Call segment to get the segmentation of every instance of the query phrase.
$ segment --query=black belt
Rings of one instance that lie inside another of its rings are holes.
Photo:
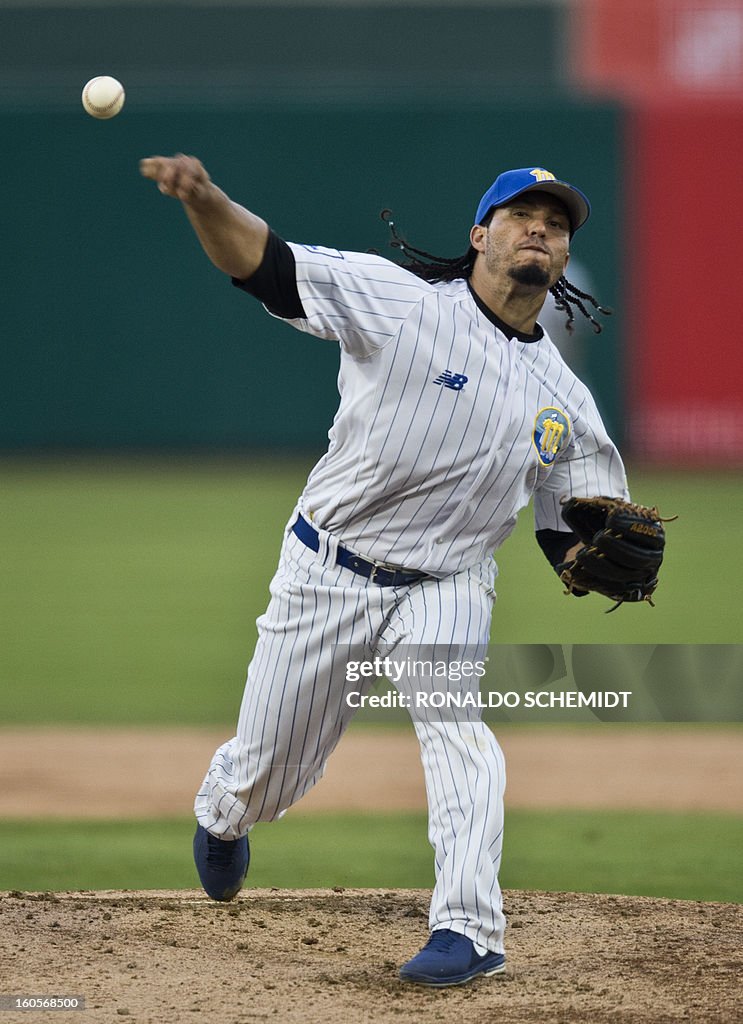
[[[402,586],[411,584],[430,577],[424,572],[392,568],[366,559],[339,545],[335,563],[365,577],[378,586]],[[317,552],[320,546],[319,535],[316,529],[300,515],[292,527],[295,535],[310,549]]]

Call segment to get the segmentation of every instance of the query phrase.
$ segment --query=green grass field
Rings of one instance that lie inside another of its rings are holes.
[[[501,881],[503,888],[619,893],[696,900],[743,902],[740,875],[740,850],[743,845],[743,820],[723,815],[514,811],[509,813]],[[190,853],[193,824],[190,818],[164,821],[31,823],[19,821],[0,823],[0,889],[41,890],[199,888]],[[253,887],[332,887],[431,888],[433,883],[433,853],[427,841],[425,816],[418,814],[298,816],[256,826],[251,835],[252,859],[248,883]]]
[[[254,619],[263,611],[285,524],[310,466],[309,461],[115,461],[103,459],[54,463],[5,461],[0,499],[4,562],[0,585],[0,674],[3,722],[221,723],[234,721],[255,636]],[[730,511],[743,507],[742,475],[637,474],[629,474],[637,500],[657,502],[664,514],[678,513],[680,520],[668,526],[669,542],[656,607],[628,606],[607,617],[609,603],[598,597],[568,598],[535,543],[529,509],[499,554],[500,574],[492,640],[504,643],[737,643],[740,639],[739,570],[743,555],[729,546]]]
[[[141,462],[100,458],[52,462],[5,460],[0,491],[3,561],[0,583],[0,723],[5,724],[234,724],[255,636],[254,620],[263,610],[284,527],[311,461],[173,459]],[[635,497],[681,517],[668,527],[669,541],[656,608],[634,605],[605,616],[608,601],[567,598],[534,541],[529,511],[498,556],[501,572],[492,640],[504,643],[730,644],[740,641],[739,584],[742,555],[729,545],[730,513],[743,506],[743,478],[738,474],[629,473]],[[726,816],[625,813],[513,812],[509,813],[503,887],[619,892],[697,899],[738,900],[743,821]],[[189,852],[191,820],[167,822],[0,822],[0,888],[42,889],[192,887],[196,882]],[[430,886],[433,859],[420,816],[374,816],[372,820],[354,817],[294,818],[255,829],[251,884],[258,886]]]

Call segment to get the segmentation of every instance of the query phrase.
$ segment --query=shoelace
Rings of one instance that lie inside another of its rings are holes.
[[[223,841],[207,833],[207,862],[218,867],[230,867],[232,863],[235,848],[234,843]]]
[[[440,929],[433,932],[425,948],[438,952],[448,953],[460,937],[451,930]]]

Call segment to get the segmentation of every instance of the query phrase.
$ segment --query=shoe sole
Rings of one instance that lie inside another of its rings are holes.
[[[247,862],[240,878],[232,880],[230,885],[219,889],[215,880],[208,880],[207,884],[202,877],[199,862],[201,852],[205,847],[201,835],[201,831],[198,827],[193,840],[193,848],[194,860],[201,885],[208,897],[217,902],[230,902],[237,898],[243,887],[250,863],[250,851],[248,845],[247,852]]]
[[[406,975],[400,972],[399,977],[403,981],[429,987],[440,988],[465,984],[479,977],[491,977],[505,972],[506,965],[505,961],[487,970],[477,970],[468,974],[446,979],[436,979],[425,976]]]
[[[230,902],[237,898],[237,897],[242,890],[244,879],[240,883],[237,888],[226,890],[222,894],[206,893],[210,898],[216,902]]]

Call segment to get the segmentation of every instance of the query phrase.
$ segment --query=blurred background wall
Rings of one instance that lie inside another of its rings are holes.
[[[743,5],[737,0],[574,0],[523,0],[453,3],[336,0],[173,3],[0,4],[0,126],[3,142],[2,267],[1,450],[246,450],[260,448],[322,450],[335,406],[336,350],[272,320],[206,262],[179,207],[138,176],[137,160],[153,153],[191,152],[201,157],[215,180],[289,239],[390,254],[380,209],[392,207],[397,225],[413,244],[444,256],[463,253],[477,200],[502,168],[538,164],[581,186],[592,199],[595,213],[573,243],[575,277],[615,311],[600,337],[584,331],[561,341],[578,371],[591,384],[613,435],[648,460],[741,460],[743,429],[738,412],[743,389],[736,323],[738,301],[732,244],[741,234],[743,215],[735,188],[743,141]],[[79,97],[84,81],[102,72],[121,78],[127,90],[127,107],[113,122],[97,122],[83,114]]]
[[[743,159],[743,0],[576,0],[572,9],[569,55],[574,82],[587,95],[616,98],[623,104],[623,144],[627,169],[621,200],[625,230],[626,332],[623,342],[627,372],[624,392],[628,449],[647,462],[730,466],[743,464],[743,363],[738,325],[740,301],[737,246],[743,234],[743,216],[738,169]]]

